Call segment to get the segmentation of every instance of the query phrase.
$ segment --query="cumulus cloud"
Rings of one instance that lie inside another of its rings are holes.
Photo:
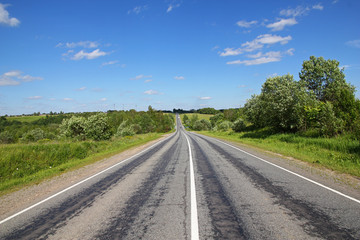
[[[172,10],[181,6],[181,4],[180,3],[176,3],[176,1],[173,1],[173,2],[169,4],[166,12],[168,13],[172,11]]]
[[[31,96],[26,99],[33,100],[38,100],[44,98],[41,96]]]
[[[296,22],[295,18],[290,18],[288,19],[281,19],[278,21],[271,24],[269,24],[265,27],[273,29],[271,30],[273,31],[279,31],[283,30],[286,26],[291,26],[297,24],[297,20]]]
[[[149,95],[159,95],[160,93],[158,91],[154,90],[148,90],[144,92],[144,94]]]
[[[138,75],[136,77],[132,78],[129,79],[131,80],[139,80],[145,78],[150,78],[153,76],[149,75],[145,75],[142,74]]]
[[[230,65],[235,64],[243,64],[247,66],[253,65],[257,65],[264,64],[268,63],[281,61],[282,57],[285,55],[293,55],[293,52],[296,50],[292,48],[282,53],[279,51],[272,51],[265,53],[260,52],[256,54],[252,55],[247,55],[248,58],[252,58],[250,59],[244,60],[240,60],[230,61],[226,63]]]
[[[7,6],[10,6],[7,4],[1,4],[0,2],[0,24],[1,24],[13,27],[17,26],[21,23],[20,22],[17,18],[12,17],[12,19],[9,15],[9,13],[6,9]]]
[[[88,48],[97,48],[99,45],[100,44],[94,41],[80,41],[78,42],[74,42],[60,43],[56,45],[56,47],[73,48],[79,47]]]
[[[306,7],[298,6],[297,7],[293,9],[291,8],[288,9],[284,9],[280,11],[280,15],[290,17],[295,17],[305,15],[310,11],[310,8]]]
[[[208,100],[212,99],[212,97],[206,96],[204,97],[199,97],[200,100]]]
[[[312,8],[316,10],[323,10],[324,7],[319,3],[319,4],[313,6]]]
[[[234,56],[242,54],[246,52],[252,52],[256,50],[262,49],[265,45],[272,45],[278,43],[282,44],[283,45],[288,43],[293,38],[290,36],[282,37],[277,35],[267,34],[263,34],[265,35],[260,35],[255,39],[252,41],[244,43],[240,46],[242,47],[237,49],[231,48],[226,48],[225,47],[224,52],[220,52],[220,56]]]
[[[144,11],[148,9],[148,6],[146,5],[142,5],[144,6],[137,6],[130,10],[128,10],[128,14],[132,14],[133,13],[137,15]]]
[[[76,89],[76,91],[83,91],[87,89],[85,86],[83,87],[79,87],[81,88]]]
[[[175,76],[174,79],[179,80],[183,80],[186,79],[182,76]]]
[[[120,61],[114,60],[116,61],[110,61],[102,63],[102,66],[113,65],[118,63]]]
[[[19,85],[22,83],[20,82],[29,82],[37,80],[43,80],[43,78],[41,77],[35,77],[28,75],[23,75],[21,71],[17,70],[13,70],[15,71],[10,71],[0,75],[0,86],[4,86]]]
[[[346,45],[357,48],[360,48],[360,39],[356,39],[358,40],[353,40],[346,42]]]
[[[101,49],[97,49],[91,52],[86,52],[83,50],[82,50],[75,54],[70,58],[73,60],[79,60],[84,59],[84,58],[89,60],[97,58],[103,56],[108,55],[109,53],[99,50]]]
[[[238,21],[237,24],[239,27],[248,28],[249,28],[253,25],[257,24],[257,21],[253,20],[253,21],[246,22],[248,21],[242,20],[240,21]]]

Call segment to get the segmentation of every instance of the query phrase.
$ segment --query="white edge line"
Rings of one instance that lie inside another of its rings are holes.
[[[67,188],[43,200],[29,207],[22,210],[23,211],[18,212],[13,215],[8,217],[3,220],[0,221],[0,225],[12,219],[13,218],[26,212],[37,206],[41,205],[42,203],[46,202],[55,197],[79,185],[103,173],[119,165],[123,164],[128,161],[132,159],[153,148],[169,138],[173,136],[177,133],[177,128],[175,132],[175,133],[160,141],[136,154],[124,160],[101,171]]]
[[[275,164],[263,159],[245,151],[234,146],[230,144],[224,142],[215,138],[204,136],[210,138],[222,143],[235,149],[249,155],[262,161],[273,166],[292,174],[303,179],[319,186],[335,193],[351,200],[360,204],[360,200],[357,199],[340,192],[336,190],[326,186],[322,184],[310,179],[299,174],[291,171],[285,168],[279,166]],[[192,134],[199,135],[195,133],[194,133]],[[200,135],[203,136],[205,135]]]
[[[194,240],[200,239],[199,238],[198,218],[197,209],[196,190],[195,185],[195,181],[193,165],[193,161],[192,157],[191,146],[188,138],[184,132],[185,139],[186,138],[189,150],[190,168],[190,183],[191,211],[191,239]]]

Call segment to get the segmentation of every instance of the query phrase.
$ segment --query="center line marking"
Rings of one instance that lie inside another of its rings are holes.
[[[191,211],[191,239],[194,240],[198,240],[199,238],[198,220],[197,207],[196,195],[195,182],[192,154],[191,150],[191,146],[188,138],[184,132],[185,139],[186,138],[189,150],[190,168],[190,183]]]

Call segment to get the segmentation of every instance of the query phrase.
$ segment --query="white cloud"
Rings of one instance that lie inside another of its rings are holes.
[[[63,101],[73,101],[75,99],[69,98],[63,98]]]
[[[119,62],[120,61],[115,60],[115,61],[104,62],[102,65],[102,66],[113,65]]]
[[[273,29],[271,30],[273,31],[279,31],[283,30],[286,26],[291,26],[297,24],[297,20],[296,22],[295,18],[290,18],[288,19],[281,19],[278,21],[271,24],[269,24],[265,27]]]
[[[139,80],[145,78],[150,78],[153,76],[149,75],[145,75],[142,74],[138,75],[136,77],[132,78],[129,79],[131,80]]]
[[[173,3],[169,4],[169,5],[166,12],[168,13],[172,11],[174,9],[180,7],[181,4],[180,3],[174,4],[176,3]]]
[[[183,80],[186,79],[182,76],[175,76],[174,79],[179,80]]]
[[[249,28],[253,25],[257,24],[257,21],[254,20],[249,22],[242,20],[240,21],[238,21],[237,24],[238,26],[246,28]]]
[[[38,100],[44,98],[41,96],[30,96],[32,97],[28,97],[27,99],[32,100]]]
[[[318,4],[313,6],[312,8],[316,10],[323,10],[324,7],[321,5],[321,3]]]
[[[307,8],[300,6],[298,6],[294,9],[290,9],[292,8],[286,9],[284,9],[280,11],[280,15],[290,17],[290,16],[294,17],[306,15],[310,10],[310,8],[306,7]]]
[[[89,60],[97,58],[103,56],[108,55],[109,53],[99,50],[101,49],[97,49],[93,51],[88,53],[83,50],[80,51],[70,58],[73,60],[80,60],[84,58],[88,59]]]
[[[144,83],[148,83],[154,81],[152,79],[148,79],[144,81]]]
[[[243,64],[247,66],[253,65],[257,65],[280,61],[284,55],[293,55],[293,52],[296,50],[292,48],[282,53],[279,51],[274,51],[268,52],[264,54],[261,52],[258,53],[253,55],[250,55],[246,56],[253,59],[249,60],[240,60],[230,61],[226,63],[230,65],[235,64]]]
[[[100,44],[94,41],[80,41],[78,42],[74,42],[60,43],[55,46],[57,47],[74,48],[78,47],[89,48],[97,48],[99,45]]]
[[[358,40],[353,40],[346,42],[346,45],[357,48],[360,48],[360,39],[356,39]]]
[[[22,75],[22,72],[18,70],[14,70],[14,71],[7,72],[1,75],[0,76],[0,86],[9,86],[20,85],[22,81],[23,82],[29,82],[37,80],[43,80],[43,78],[41,77],[35,77],[28,75]]]
[[[159,95],[160,93],[158,91],[154,90],[148,90],[144,92],[144,94],[151,95]]]
[[[144,11],[147,10],[148,6],[146,5],[142,5],[144,6],[137,6],[132,9],[128,11],[128,15],[129,14],[133,13],[138,15],[139,14]]]
[[[261,49],[267,44],[268,45],[272,45],[278,43],[282,44],[283,45],[288,43],[288,41],[292,40],[292,36],[282,37],[277,35],[267,34],[263,34],[265,35],[260,35],[255,39],[252,41],[244,43],[240,46],[243,48],[233,49],[235,48],[226,48],[224,52],[220,52],[220,56],[234,56],[242,54],[246,52],[252,52],[256,50]]]
[[[0,2],[0,24],[7,25],[13,27],[17,26],[21,23],[20,22],[17,18],[11,18],[9,17],[9,13],[5,8],[10,5],[6,4],[1,4]]]
[[[212,97],[206,96],[204,97],[199,97],[200,100],[208,100],[212,99]]]
[[[84,87],[81,87],[75,90],[79,91],[83,91],[86,90],[86,89],[85,85]]]
[[[103,102],[107,101],[107,98],[101,98],[100,101]]]

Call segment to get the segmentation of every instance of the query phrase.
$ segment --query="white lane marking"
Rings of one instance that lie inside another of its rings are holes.
[[[312,183],[328,190],[344,197],[355,202],[360,203],[360,200],[357,199],[340,192],[336,190],[326,186],[322,184],[310,179],[299,174],[291,171],[285,168],[279,166],[275,164],[256,156],[243,150],[236,147],[232,145],[219,140],[218,139],[209,137],[210,138],[221,143],[222,143],[235,149],[249,155],[262,161],[273,166],[278,168],[287,172],[303,179]]]
[[[87,181],[105,172],[130,160],[153,148],[177,133],[177,129],[176,128],[176,132],[164,139],[134,155],[110,167],[81,181],[57,193],[33,205],[5,219],[0,221],[0,225],[19,215],[24,213],[38,206],[63,193]]]
[[[197,207],[196,194],[195,181],[193,165],[193,161],[192,157],[191,146],[188,138],[184,132],[184,135],[186,138],[188,145],[189,150],[190,168],[190,182],[191,202],[191,239],[194,240],[200,239],[199,238],[198,220]]]

